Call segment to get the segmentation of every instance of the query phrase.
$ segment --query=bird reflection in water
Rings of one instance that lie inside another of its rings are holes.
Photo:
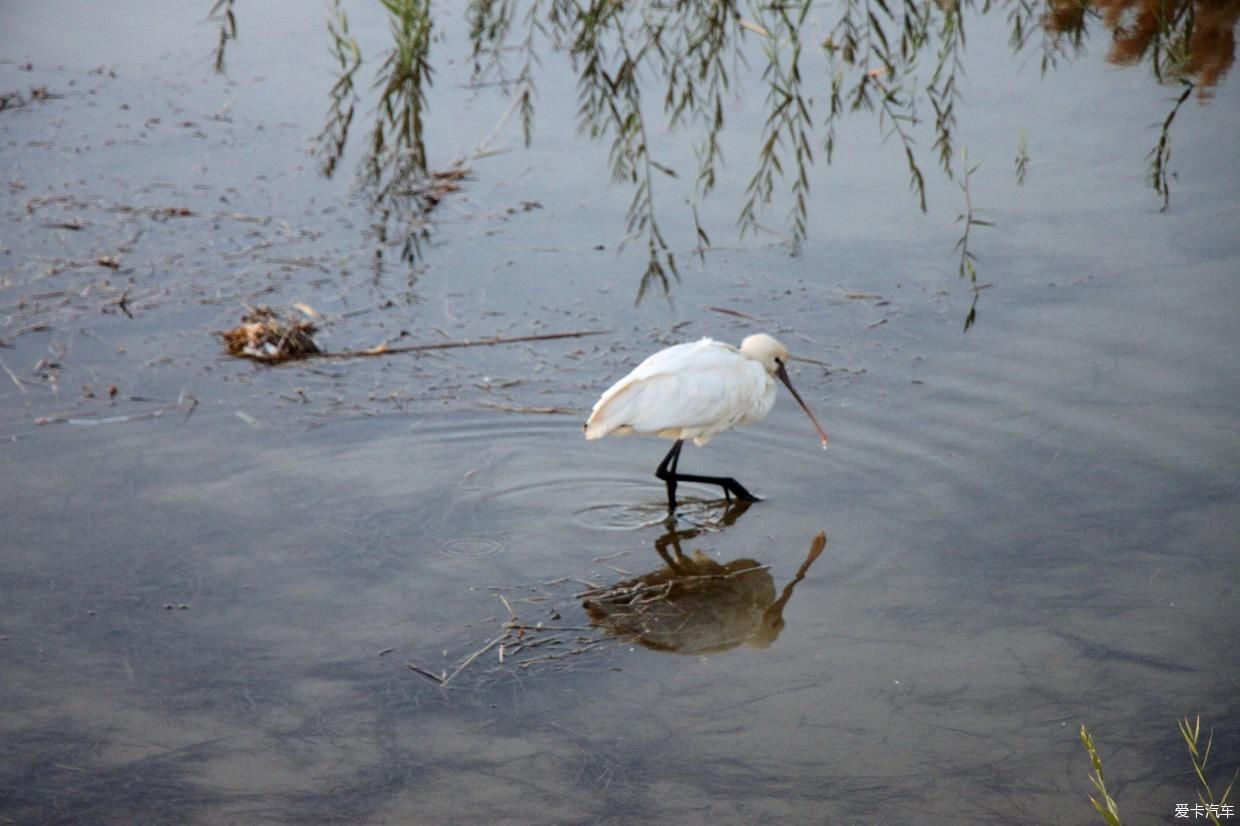
[[[679,543],[703,532],[698,528],[678,531],[673,528],[656,540],[656,548],[667,564],[650,573],[581,594],[583,606],[593,623],[613,635],[624,637],[652,649],[683,654],[713,654],[746,645],[765,649],[779,636],[785,625],[783,612],[794,590],[826,546],[825,533],[818,533],[797,573],[778,595],[768,566],[746,557],[722,563],[709,558],[698,549],[685,556]]]

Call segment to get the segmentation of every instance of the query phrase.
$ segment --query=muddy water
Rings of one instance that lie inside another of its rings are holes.
[[[671,300],[632,301],[644,262],[639,248],[616,253],[629,191],[604,187],[606,147],[573,138],[573,80],[549,74],[540,87],[538,133],[527,151],[511,123],[439,218],[425,255],[412,270],[375,237],[347,178],[322,180],[305,148],[319,127],[331,78],[319,10],[238,7],[241,38],[229,46],[227,76],[211,72],[216,30],[198,3],[89,12],[51,4],[6,14],[0,89],[55,93],[0,114],[4,196],[0,600],[0,816],[18,822],[750,822],[1085,823],[1091,816],[1079,724],[1093,729],[1124,816],[1159,823],[1197,794],[1174,721],[1188,713],[1214,724],[1220,777],[1237,764],[1235,533],[1240,520],[1235,139],[1240,100],[1232,85],[1181,112],[1173,209],[1165,215],[1143,179],[1145,155],[1168,101],[1138,70],[1116,71],[1089,54],[1044,79],[1008,55],[1001,25],[978,22],[966,105],[970,157],[984,159],[971,195],[998,226],[978,232],[984,290],[973,329],[959,331],[973,296],[955,276],[957,189],[933,177],[927,216],[907,197],[900,157],[869,121],[848,122],[846,153],[816,178],[810,238],[800,252],[728,235],[748,172],[738,148],[719,197],[702,204],[718,244],[701,265],[687,255]],[[732,473],[765,501],[731,514],[708,487],[684,485],[683,551],[764,565],[775,595],[795,576],[819,530],[829,542],[782,608],[783,629],[763,644],[725,628],[717,654],[666,653],[590,628],[581,594],[661,569],[663,488],[650,475],[668,445],[634,438],[585,443],[579,422],[599,391],[659,345],[707,334],[734,341],[757,329],[775,330],[793,351],[829,365],[798,364],[793,378],[832,436],[826,453],[786,394],[765,422],[684,451],[685,472]],[[268,368],[227,359],[210,333],[236,323],[244,302],[315,307],[327,348],[601,329],[597,337]],[[431,94],[431,153],[445,163],[490,132],[508,102],[463,86],[446,62]],[[385,21],[359,5],[351,22],[372,53],[382,49]],[[1009,171],[1018,126],[1027,130],[1034,164],[1022,188]],[[465,59],[459,14],[445,14],[442,54]],[[490,647],[509,622],[531,627],[524,637]],[[665,220],[685,240],[693,231],[669,203]]]

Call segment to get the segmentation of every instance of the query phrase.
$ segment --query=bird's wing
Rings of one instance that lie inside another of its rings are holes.
[[[692,431],[676,437],[695,436],[704,431],[717,432],[743,419],[751,409],[753,400],[760,399],[765,387],[765,373],[759,365],[741,356],[735,348],[709,339],[673,346],[654,354],[605,392],[596,404],[586,426],[586,438],[599,438],[615,430],[674,434],[679,430]]]
[[[738,359],[743,358],[735,347],[706,337],[696,341],[684,343],[668,347],[649,356],[607,392],[612,392],[626,382],[647,379],[657,375],[672,374],[683,374],[694,370],[718,366],[726,366]]]

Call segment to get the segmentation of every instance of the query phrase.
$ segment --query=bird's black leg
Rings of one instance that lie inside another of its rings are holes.
[[[683,474],[677,473],[678,461],[684,440],[678,440],[661,462],[656,471],[656,477],[666,482],[668,493],[669,513],[675,513],[675,491],[678,482],[682,481],[716,485],[720,486],[729,500],[734,496],[741,502],[761,501],[733,478]]]
[[[673,514],[675,510],[675,492],[677,484],[676,468],[681,450],[683,446],[683,440],[677,440],[656,469],[656,477],[666,482],[669,507],[669,514]]]

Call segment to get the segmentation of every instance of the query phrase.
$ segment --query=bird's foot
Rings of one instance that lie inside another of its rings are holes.
[[[725,497],[730,503],[733,495],[738,501],[749,502],[763,501],[759,498],[751,493],[743,486],[735,480],[730,478],[721,480],[720,484],[724,491]]]

